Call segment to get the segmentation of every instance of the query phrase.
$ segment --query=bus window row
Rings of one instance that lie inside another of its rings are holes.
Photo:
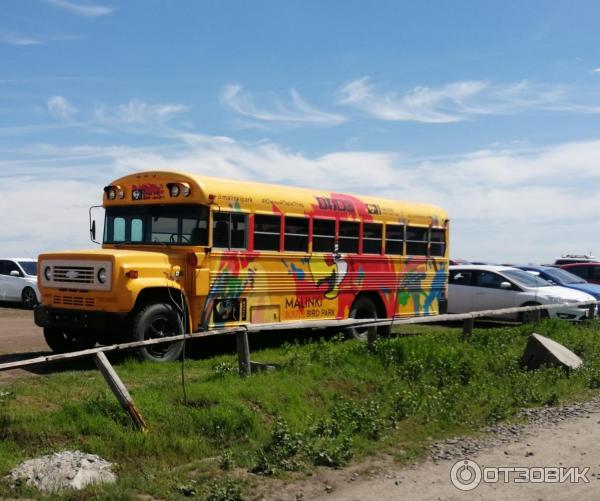
[[[334,252],[336,241],[339,253],[360,253],[362,244],[362,254],[380,255],[384,253],[384,242],[386,255],[426,255],[443,257],[446,251],[445,230],[441,228],[433,228],[387,223],[384,236],[384,223],[363,222],[361,236],[361,223],[354,221],[340,221],[336,228],[336,220],[313,218],[312,223],[312,252]],[[261,251],[274,251],[309,252],[310,218],[300,217],[255,214],[254,218],[253,237],[253,249]],[[248,214],[222,211],[213,213],[213,247],[228,249],[248,249]]]

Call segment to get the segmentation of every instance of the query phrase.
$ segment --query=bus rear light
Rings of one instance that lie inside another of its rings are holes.
[[[136,270],[130,270],[125,273],[125,275],[130,279],[137,279],[138,277],[138,271]]]

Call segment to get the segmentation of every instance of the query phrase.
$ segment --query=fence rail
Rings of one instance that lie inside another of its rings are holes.
[[[593,318],[595,314],[595,307],[600,301],[589,301],[574,303],[564,303],[548,305],[539,305],[491,310],[485,310],[467,313],[433,315],[418,317],[387,319],[360,319],[300,321],[257,324],[249,324],[245,325],[166,337],[117,344],[61,354],[42,356],[34,358],[0,364],[0,371],[3,371],[43,364],[83,358],[93,356],[98,353],[104,353],[116,351],[123,351],[147,346],[222,335],[281,330],[310,329],[337,328],[342,329],[350,327],[393,326],[427,323],[438,323],[491,318],[515,313],[530,312],[578,306],[589,306],[588,317]]]

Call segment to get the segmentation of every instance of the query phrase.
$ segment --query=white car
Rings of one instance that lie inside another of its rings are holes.
[[[37,261],[33,259],[19,258],[13,259],[0,259],[0,301],[22,302],[23,306],[30,309],[37,305],[40,301],[40,296],[37,283]]]
[[[594,297],[584,292],[553,285],[546,281],[525,271],[511,267],[488,265],[461,265],[449,267],[448,313],[462,313],[534,305],[548,305],[560,303],[573,303],[589,301],[595,301]],[[574,320],[580,320],[588,316],[589,306],[583,306],[573,305],[541,311],[542,317],[548,316]],[[528,318],[528,313],[501,315],[503,319],[509,318],[523,321]]]

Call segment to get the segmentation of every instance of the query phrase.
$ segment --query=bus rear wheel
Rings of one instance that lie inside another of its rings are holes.
[[[171,305],[164,303],[156,303],[147,306],[140,311],[134,319],[133,328],[133,337],[134,341],[142,341],[150,339],[169,337],[185,333],[181,317],[174,309]],[[183,351],[183,341],[176,342],[145,346],[138,349],[138,357],[142,360],[157,362],[169,362],[177,360]]]
[[[365,296],[359,296],[353,303],[351,308],[349,317],[355,319],[378,319],[377,309],[372,300]],[[358,327],[350,327],[347,329],[347,333],[350,338],[362,340],[376,339],[378,327],[374,326],[360,326]]]
[[[56,353],[63,353],[83,350],[93,348],[96,343],[96,338],[90,331],[82,331],[75,329],[64,328],[52,326],[46,326],[44,329],[44,337],[49,347]]]

